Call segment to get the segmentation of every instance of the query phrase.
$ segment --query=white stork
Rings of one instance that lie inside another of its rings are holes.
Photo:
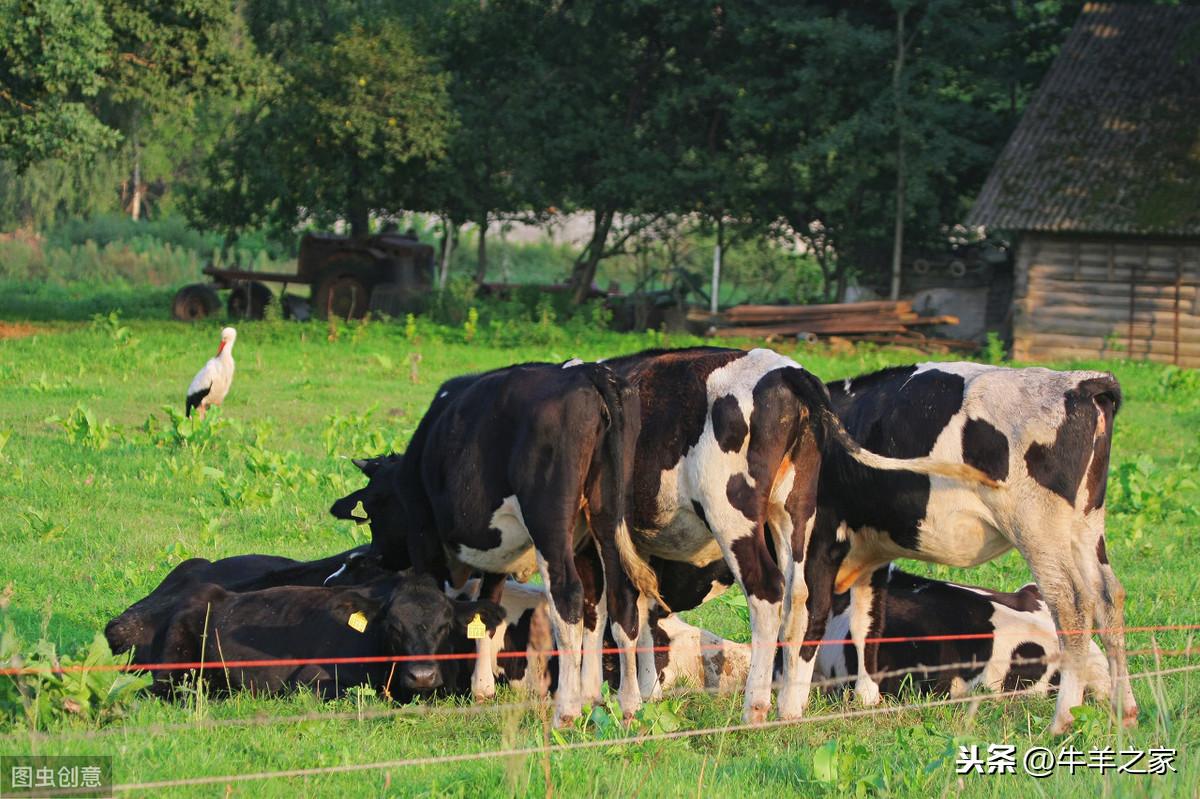
[[[208,360],[202,369],[198,372],[188,388],[185,413],[189,418],[194,408],[199,408],[200,420],[204,419],[207,407],[221,404],[228,392],[232,382],[235,366],[231,351],[236,340],[236,329],[227,326],[221,332],[221,339],[216,356]]]

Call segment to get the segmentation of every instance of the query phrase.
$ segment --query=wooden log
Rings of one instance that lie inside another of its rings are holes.
[[[788,337],[806,333],[812,333],[820,335],[839,335],[851,333],[907,333],[907,328],[897,323],[878,323],[872,326],[864,325],[851,325],[847,328],[834,325],[826,325],[820,330],[815,330],[806,325],[798,324],[776,325],[730,326],[717,328],[713,331],[715,336],[723,338],[741,337],[754,338],[765,338],[775,336]]]
[[[1108,337],[1075,333],[1053,333],[1039,332],[1026,338],[1025,344],[1030,353],[1038,347],[1072,347],[1097,353],[1096,357],[1126,357],[1137,359],[1151,353],[1169,356],[1174,355],[1174,342],[1136,338],[1131,348],[1125,336]],[[1183,357],[1200,357],[1200,342],[1186,342],[1180,341],[1180,352]]]
[[[1033,312],[1033,317],[1043,323],[1052,325],[1055,320],[1087,321],[1110,324],[1129,324],[1129,308],[1091,307],[1057,305],[1037,307]],[[1170,307],[1159,310],[1145,307],[1138,303],[1134,315],[1135,324],[1174,326],[1175,315]],[[1181,311],[1178,318],[1182,330],[1200,330],[1200,318]]]
[[[1079,349],[1074,347],[1048,346],[1039,345],[1031,348],[1016,359],[1020,361],[1076,361],[1113,360],[1127,358],[1125,353],[1110,353],[1103,355],[1089,349]],[[1160,353],[1152,353],[1144,357],[1136,357],[1131,360],[1144,360],[1169,364],[1174,362],[1173,356]],[[1200,356],[1180,356],[1180,365],[1186,368],[1200,368]]]

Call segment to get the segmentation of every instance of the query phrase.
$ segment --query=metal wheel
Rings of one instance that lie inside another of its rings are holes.
[[[324,277],[316,286],[313,296],[313,311],[322,318],[333,316],[344,319],[359,319],[365,315],[369,307],[369,292],[364,282],[356,275],[342,274]]]
[[[191,284],[180,289],[175,296],[172,303],[172,314],[175,319],[183,321],[194,321],[202,319],[214,313],[220,306],[220,301],[216,292],[211,286],[204,284]]]
[[[234,319],[263,319],[265,306],[274,301],[274,296],[268,287],[260,282],[252,281],[247,281],[238,284],[231,291],[227,304],[227,310],[230,317]]]

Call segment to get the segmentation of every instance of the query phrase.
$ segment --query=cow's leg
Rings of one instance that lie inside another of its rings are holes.
[[[1016,545],[1029,564],[1042,595],[1050,609],[1060,636],[1061,655],[1059,688],[1051,733],[1058,734],[1068,731],[1074,721],[1071,709],[1081,704],[1086,683],[1089,635],[1082,632],[1091,628],[1098,593],[1099,571],[1093,548],[1091,561],[1086,564],[1091,573],[1080,570],[1075,550],[1081,543],[1072,523],[1073,510],[1064,505],[1061,511],[1048,512],[1034,519],[1022,520]],[[1063,546],[1065,536],[1072,537],[1067,546]]]
[[[548,610],[557,650],[558,680],[555,702],[555,725],[561,727],[571,725],[581,712],[581,655],[583,632],[583,590],[571,556],[559,552],[558,557],[547,557],[538,551],[537,559],[540,572],[549,597]]]
[[[766,512],[766,498],[764,490],[762,498],[745,498],[736,509],[722,496],[714,502],[703,502],[705,515],[734,575],[746,596],[751,627],[751,664],[747,678],[743,717],[748,724],[765,721],[770,710],[772,681],[782,619],[783,601],[783,575],[765,544],[763,518]],[[742,479],[739,475],[730,482]]]
[[[815,463],[801,470],[794,470],[785,484],[789,490],[786,501],[772,506],[770,528],[774,536],[778,564],[783,572],[784,595],[781,639],[782,645],[782,681],[778,697],[778,712],[781,719],[799,718],[808,704],[815,659],[812,654],[806,659],[802,657],[802,644],[811,624],[808,603],[810,593],[804,563],[815,521],[815,502],[817,478],[819,471],[819,457],[814,457]]]
[[[657,701],[662,698],[663,688],[658,672],[655,648],[656,644],[653,633],[653,626],[649,621],[651,614],[661,609],[657,603],[639,595],[640,633],[637,645],[637,676],[641,698],[645,701]]]
[[[815,669],[819,647],[816,642],[821,641],[825,636],[832,609],[833,587],[840,562],[847,548],[847,544],[835,540],[837,524],[829,510],[818,509],[815,515],[813,529],[809,537],[804,566],[805,579],[808,586],[808,626],[803,638],[807,643],[798,649],[801,660],[810,664],[808,668]],[[838,684],[836,692],[840,695],[845,684]],[[824,689],[828,692],[831,687],[827,684]]]
[[[622,563],[616,542],[617,526],[626,524],[605,510],[592,516],[603,566],[604,586],[608,603],[608,611],[613,639],[618,649],[620,682],[618,689],[618,701],[625,719],[631,719],[641,706],[643,695],[639,674],[640,654],[638,650],[644,631],[648,629],[647,620],[648,601],[642,597],[628,576]],[[653,652],[649,661],[653,663]]]
[[[486,634],[476,641],[476,658],[472,675],[472,694],[475,701],[485,701],[495,697],[495,676],[497,668],[497,654],[502,647],[508,622],[502,622],[491,635]],[[486,574],[480,579],[479,599],[488,600],[499,604],[503,594],[505,575]]]
[[[1087,520],[1088,528],[1093,531],[1094,544],[1089,549],[1086,545],[1077,552],[1077,559],[1095,559],[1100,583],[1099,599],[1095,607],[1095,618],[1109,663],[1111,686],[1111,700],[1116,717],[1126,726],[1137,724],[1138,709],[1129,678],[1124,633],[1124,616],[1125,590],[1115,574],[1108,559],[1104,537],[1104,512],[1102,508],[1093,512]]]
[[[600,701],[603,679],[603,663],[604,632],[608,615],[606,603],[605,574],[594,539],[590,539],[575,554],[575,564],[583,589],[584,603],[581,669],[581,699],[584,704],[596,704]]]
[[[850,636],[856,651],[858,666],[855,693],[860,703],[866,706],[878,705],[881,698],[880,687],[872,676],[877,670],[878,644],[867,640],[879,637],[883,627],[883,593],[873,586],[873,572],[864,571],[851,588],[850,599]]]

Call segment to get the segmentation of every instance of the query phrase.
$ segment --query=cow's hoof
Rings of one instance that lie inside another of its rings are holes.
[[[1054,736],[1066,734],[1072,729],[1074,718],[1072,714],[1068,712],[1065,716],[1056,716],[1049,728],[1049,734]]]
[[[495,690],[489,691],[473,691],[473,700],[477,703],[482,703],[490,701],[495,698]]]
[[[770,708],[769,704],[755,704],[745,709],[743,716],[744,722],[748,724],[761,724],[767,721]]]
[[[799,692],[790,692],[786,690],[780,693],[778,703],[778,717],[782,720],[793,720],[803,717],[807,702],[806,703],[807,696],[803,695]]]
[[[1138,726],[1138,708],[1134,706],[1125,708],[1122,717],[1122,726],[1126,728],[1130,728]]]
[[[867,707],[878,705],[881,700],[879,685],[870,679],[860,679],[856,682],[855,691],[856,696],[860,704]]]
[[[553,722],[554,727],[557,729],[566,729],[573,726],[578,715],[566,714],[559,714],[556,712]]]

